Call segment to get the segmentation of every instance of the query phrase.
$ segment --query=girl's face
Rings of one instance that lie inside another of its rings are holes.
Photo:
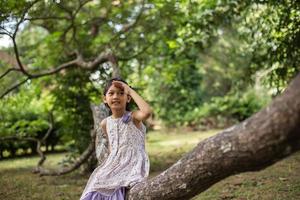
[[[124,110],[126,109],[126,105],[130,100],[130,95],[129,97],[126,93],[125,95],[123,88],[116,87],[114,84],[112,84],[106,93],[103,100],[104,100],[104,103],[108,104],[109,108],[113,110]]]

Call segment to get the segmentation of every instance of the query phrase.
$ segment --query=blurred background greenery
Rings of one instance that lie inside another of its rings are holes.
[[[158,0],[102,1],[49,1],[6,0],[1,2],[1,54],[0,69],[1,75],[12,66],[3,57],[14,57],[14,49],[11,43],[7,46],[7,31],[12,33],[22,18],[16,37],[16,41],[20,58],[27,70],[34,74],[44,70],[53,68],[74,58],[74,51],[79,51],[86,60],[94,59],[98,54],[108,49],[116,56],[122,77],[132,86],[150,103],[154,110],[154,116],[149,124],[149,128],[162,127],[173,128],[184,127],[194,130],[226,127],[245,119],[263,107],[274,97],[282,92],[290,80],[299,70],[299,31],[300,15],[299,2],[292,0],[271,1],[205,0],[178,1],[174,0],[162,1]],[[103,83],[111,77],[112,70],[108,64],[104,63],[91,70],[86,70],[76,67],[65,69],[56,74],[36,79],[30,79],[23,85],[2,98],[0,102],[0,137],[15,135],[42,138],[49,126],[49,111],[53,113],[55,125],[50,143],[54,146],[60,143],[75,154],[83,152],[90,140],[89,133],[93,123],[90,104],[101,104]],[[13,156],[20,148],[23,153],[35,151],[34,144],[24,144],[14,141],[1,143],[0,156]],[[24,75],[18,72],[13,72],[1,78],[0,90],[4,91],[19,80],[24,80]]]

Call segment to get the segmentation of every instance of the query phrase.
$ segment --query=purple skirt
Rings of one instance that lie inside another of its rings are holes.
[[[115,190],[113,194],[110,196],[108,196],[96,191],[90,192],[85,196],[83,200],[125,200],[125,189],[127,188],[123,187],[118,188],[120,189]]]

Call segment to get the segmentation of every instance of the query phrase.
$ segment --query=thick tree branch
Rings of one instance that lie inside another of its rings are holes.
[[[188,199],[202,192],[217,182],[231,175],[248,171],[260,170],[270,165],[300,149],[300,92],[299,88],[300,82],[300,74],[298,74],[285,91],[279,96],[267,107],[243,122],[199,143],[192,151],[188,153],[171,167],[159,175],[135,186],[129,192],[128,200],[157,199],[176,199],[181,200]]]
[[[81,67],[86,69],[93,70],[99,66],[101,64],[109,61],[114,62],[116,61],[112,58],[116,57],[112,54],[112,52],[108,50],[107,51],[100,53],[94,60],[85,62],[83,59],[81,54],[78,54],[78,60],[77,65]]]
[[[32,78],[39,78],[45,76],[52,75],[61,71],[61,70],[76,66],[77,64],[78,66],[78,61],[79,60],[75,59],[73,60],[72,60],[68,62],[62,64],[55,68],[41,72],[37,74],[32,75]]]
[[[19,27],[24,21],[24,19],[26,15],[32,6],[33,6],[39,1],[37,0],[27,6],[22,14],[21,18],[19,20],[16,25],[16,27],[13,34],[12,35],[11,39],[12,39],[14,51],[15,53],[16,60],[18,64],[18,66],[22,72],[24,74],[29,77],[31,77],[31,73],[30,75],[25,69],[20,59],[18,48],[16,43],[16,39],[17,33],[19,29]]]
[[[107,51],[99,54],[94,60],[90,61],[84,61],[84,60],[81,54],[77,53],[77,58],[68,62],[64,63],[57,67],[37,74],[31,74],[24,80],[12,86],[4,92],[1,94],[0,99],[7,95],[9,93],[23,84],[28,80],[30,79],[34,79],[50,75],[57,73],[62,70],[65,69],[73,67],[78,67],[83,69],[84,70],[93,70],[100,66],[99,65],[104,63],[106,62],[110,62],[115,63],[116,61],[115,56],[110,52],[112,51]],[[29,74],[28,72],[25,74]]]
[[[13,46],[15,54],[16,59],[18,64],[18,68],[19,67],[21,72],[27,76],[29,78],[33,77],[32,76],[31,74],[26,71],[20,59],[20,57],[17,45],[15,40],[15,36],[12,37]]]
[[[86,70],[93,70],[103,63],[110,61],[114,69],[117,64],[117,61],[115,56],[110,52],[103,50],[103,52],[98,55],[94,60],[90,61],[85,61],[80,53],[77,54],[77,58],[62,64],[57,67],[35,74],[30,73],[25,67],[21,61],[19,52],[18,47],[16,41],[16,37],[19,27],[24,20],[31,19],[25,17],[28,12],[33,5],[39,1],[35,1],[29,5],[24,11],[20,19],[17,23],[14,32],[10,37],[11,37],[13,43],[13,47],[17,64],[19,69],[14,69],[12,68],[8,70],[0,76],[0,79],[6,76],[9,72],[14,71],[19,71],[24,74],[27,78],[20,82],[15,84],[9,88],[1,94],[0,99],[7,95],[9,93],[23,84],[28,80],[50,75],[57,73],[62,70],[67,68],[74,67],[79,67]],[[58,5],[58,7],[64,10],[68,14],[69,14],[72,22],[70,26],[66,29],[67,33],[70,29],[73,29],[73,39],[77,40],[75,36],[76,34],[75,22],[74,21],[77,14],[84,5],[91,0],[85,0],[83,1],[79,1],[79,6],[74,12],[66,8],[62,5]],[[142,8],[140,13],[134,22],[127,27],[129,28],[135,25],[137,21],[140,17],[143,9]],[[121,34],[124,30],[117,33]]]

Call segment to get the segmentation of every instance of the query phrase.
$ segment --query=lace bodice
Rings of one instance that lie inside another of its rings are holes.
[[[111,194],[120,187],[131,187],[135,184],[144,180],[149,174],[149,159],[145,149],[145,137],[146,129],[144,125],[140,129],[136,127],[132,120],[125,124],[120,118],[114,119],[111,116],[106,119],[106,126],[110,148],[111,151],[107,157],[93,172],[90,177],[82,195],[81,200],[88,192],[97,191],[109,195]]]

